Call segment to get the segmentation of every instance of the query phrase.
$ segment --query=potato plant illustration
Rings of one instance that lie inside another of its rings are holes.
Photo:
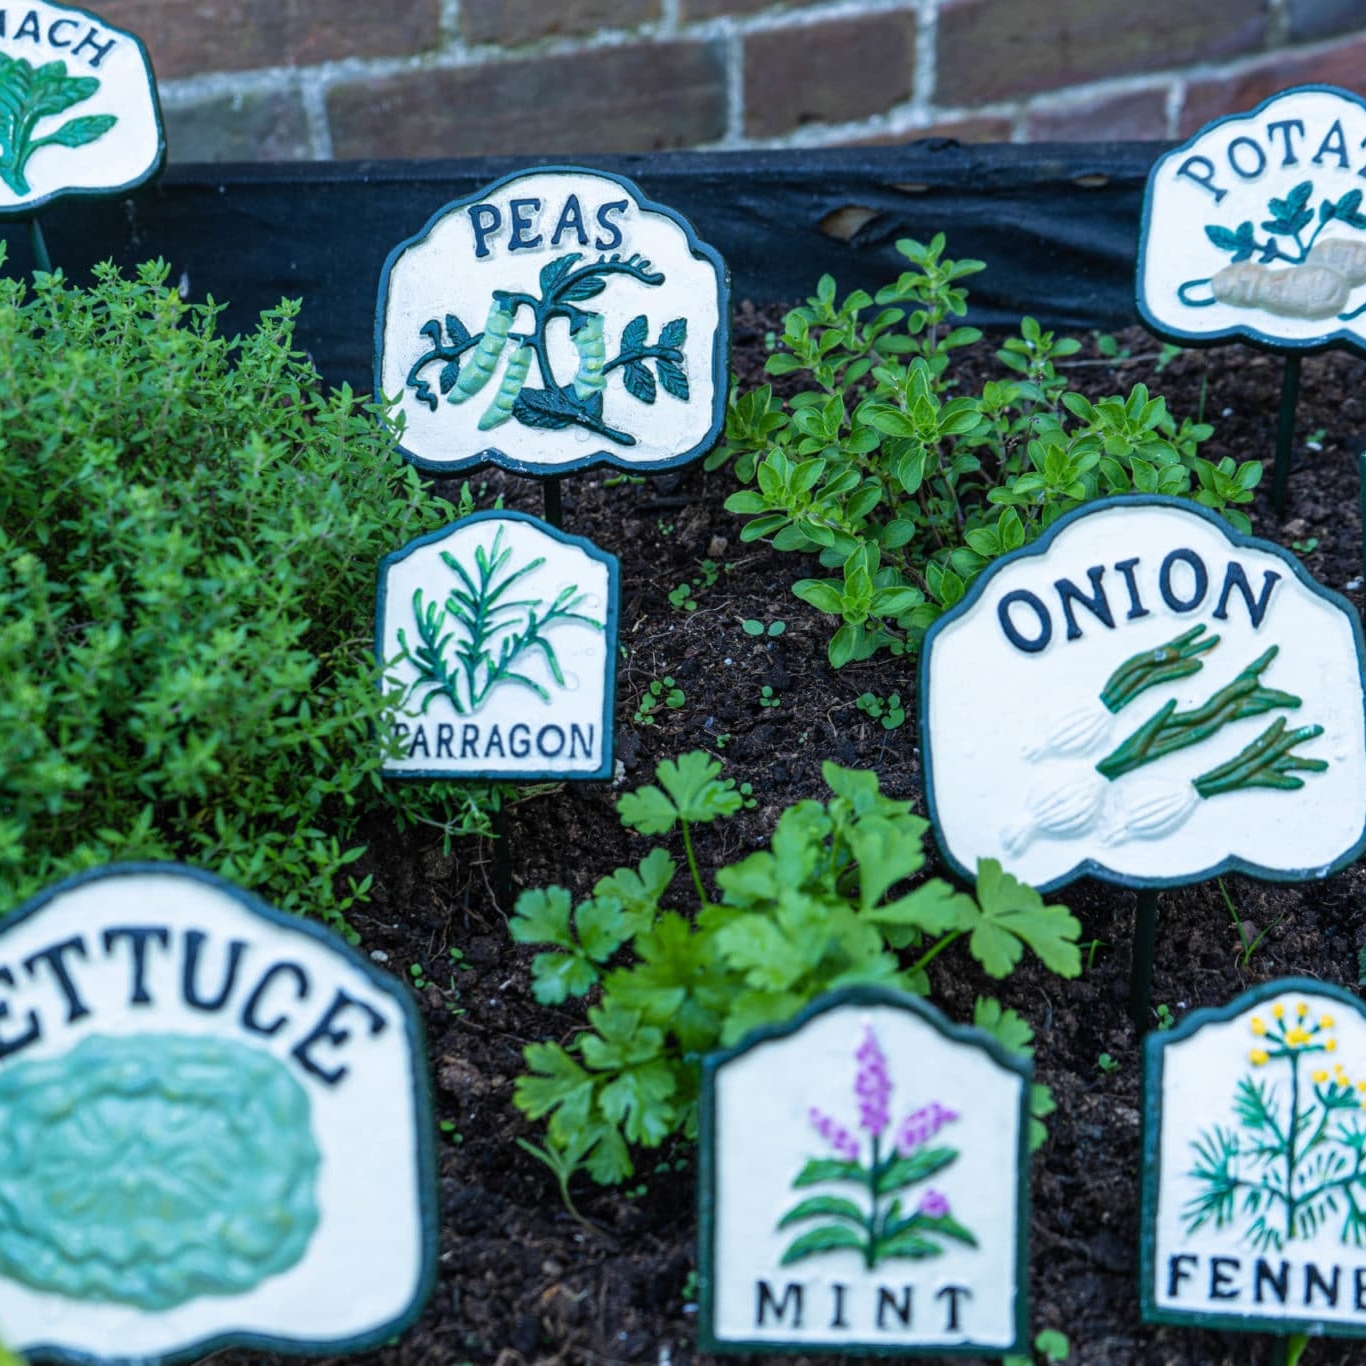
[[[648,341],[650,326],[646,315],[635,316],[623,329],[618,355],[608,359],[603,314],[578,306],[606,291],[612,276],[628,278],[647,286],[660,286],[666,278],[642,257],[613,255],[580,265],[582,253],[572,252],[549,261],[539,273],[540,295],[514,290],[494,290],[482,331],[472,333],[455,313],[428,320],[419,330],[431,344],[409,370],[405,384],[435,413],[440,402],[429,375],[434,366],[436,389],[451,404],[463,403],[485,390],[502,364],[502,374],[493,397],[477,423],[480,430],[489,430],[512,419],[528,427],[555,430],[577,425],[621,446],[636,445],[636,437],[607,423],[602,415],[610,375],[620,370],[626,393],[641,403],[654,404],[659,389],[686,403],[690,389],[682,352],[687,334],[686,317],[666,322],[654,343]],[[552,327],[564,327],[579,361],[574,375],[563,382],[554,372],[548,341]],[[537,384],[530,383],[534,364]]]
[[[25,173],[29,160],[43,148],[55,146],[77,148],[98,140],[116,124],[117,116],[106,114],[76,117],[44,132],[39,125],[94,96],[101,83],[96,77],[69,76],[64,61],[54,61],[35,68],[25,59],[0,53],[0,177],[15,194],[27,196],[31,188]]]
[[[1219,304],[1263,310],[1280,317],[1317,320],[1335,317],[1347,322],[1366,311],[1366,303],[1345,312],[1351,293],[1366,282],[1366,239],[1320,236],[1335,221],[1358,232],[1366,228],[1366,216],[1360,212],[1363,190],[1354,188],[1337,199],[1323,198],[1316,211],[1309,207],[1314,191],[1312,180],[1296,185],[1283,199],[1273,196],[1268,202],[1269,217],[1259,225],[1268,236],[1261,238],[1251,219],[1232,229],[1216,224],[1206,225],[1205,234],[1216,247],[1231,254],[1231,263],[1212,276],[1184,282],[1177,291],[1182,302],[1194,308]],[[1208,285],[1209,297],[1197,297],[1195,292]]]
[[[1190,1233],[1209,1223],[1218,1229],[1241,1224],[1244,1239],[1260,1250],[1283,1249],[1287,1243],[1315,1237],[1321,1229],[1336,1226],[1341,1243],[1366,1246],[1366,1079],[1353,1079],[1336,1055],[1335,1022],[1330,1014],[1315,1015],[1303,1000],[1290,1012],[1281,1001],[1272,1005],[1268,1015],[1254,1015],[1249,1023],[1254,1045],[1247,1055],[1253,1071],[1238,1079],[1232,1104],[1237,1125],[1208,1127],[1193,1141],[1194,1163],[1189,1175],[1201,1189],[1184,1204],[1183,1215]]]
[[[817,1107],[811,1107],[808,1120],[835,1155],[809,1159],[791,1184],[797,1189],[831,1185],[858,1195],[820,1194],[806,1196],[780,1218],[779,1230],[819,1221],[799,1234],[786,1249],[780,1262],[784,1265],[842,1248],[858,1251],[868,1271],[893,1258],[920,1260],[942,1255],[946,1238],[975,1248],[976,1237],[952,1216],[949,1198],[935,1187],[925,1186],[913,1208],[906,1209],[906,1193],[955,1163],[959,1150],[933,1141],[943,1127],[960,1119],[956,1111],[933,1101],[910,1113],[894,1128],[890,1106],[892,1089],[886,1058],[871,1027],[867,1029],[854,1057],[858,1065],[854,1088],[859,1107],[859,1136]]]
[[[565,687],[565,677],[548,632],[573,623],[601,632],[605,624],[579,611],[588,597],[574,585],[564,586],[552,601],[508,596],[513,587],[546,563],[542,556],[519,566],[510,566],[513,550],[504,544],[502,527],[489,547],[475,548],[473,571],[447,551],[440,556],[457,580],[443,603],[425,602],[420,587],[412,595],[416,642],[410,643],[407,632],[399,629],[400,658],[413,666],[418,676],[409,690],[409,700],[423,692],[418,714],[424,714],[438,697],[445,697],[458,715],[476,712],[495,689],[506,684],[528,688],[545,702],[551,695],[541,682],[522,671],[528,659],[539,653],[558,687]]]

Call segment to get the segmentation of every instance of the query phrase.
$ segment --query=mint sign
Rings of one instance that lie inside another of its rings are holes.
[[[1149,178],[1141,234],[1137,292],[1141,315],[1154,330],[1173,339],[1197,341],[1239,336],[1281,350],[1298,351],[1338,343],[1366,350],[1366,214],[1362,205],[1366,164],[1366,101],[1346,91],[1323,85],[1286,90],[1246,114],[1218,120],[1157,161]]]
[[[1027,1099],[1031,1066],[980,1031],[953,1026],[921,999],[885,989],[856,986],[822,997],[789,1025],[754,1032],[732,1050],[704,1059],[699,1197],[700,1345],[709,1352],[834,1351],[844,1354],[1003,1353],[1020,1349],[1026,1322],[1024,1245],[1027,1226]]]
[[[1320,878],[1358,857],[1366,845],[1366,721],[1361,624],[1349,603],[1315,583],[1295,557],[1270,543],[1237,534],[1220,518],[1184,500],[1138,496],[1097,501],[1059,519],[1037,542],[994,563],[961,604],[934,624],[926,639],[921,669],[923,746],[928,797],[942,848],[959,872],[969,873],[981,858],[996,858],[1016,876],[1046,890],[1088,873],[1131,885],[1155,887],[1195,881],[1230,868],[1276,879]]]
[[[723,261],[676,212],[647,200],[629,180],[597,171],[552,167],[515,174],[441,210],[420,233],[391,252],[382,275],[376,325],[376,391],[391,398],[404,421],[403,450],[419,468],[450,472],[492,463],[526,474],[553,475],[601,463],[649,472],[681,465],[707,452],[723,428],[731,309]]]
[[[1366,1013],[1359,998],[1313,980],[1282,980],[1259,986],[1222,1008],[1196,1011],[1172,1030],[1152,1033],[1146,1043],[1141,1312],[1146,1320],[1265,1332],[1366,1336],[1366,1047]]]
[[[215,877],[176,865],[113,865],[59,885],[6,918],[0,929],[0,1320],[7,1345],[37,1358],[76,1362],[141,1362],[202,1355],[232,1345],[332,1353],[379,1345],[412,1322],[430,1291],[435,1272],[435,1187],[430,1106],[418,1021],[402,987],[315,923],[280,913]]]
[[[30,213],[64,194],[118,194],[145,182],[161,167],[165,148],[155,82],[147,54],[138,38],[115,29],[87,11],[34,0],[0,6],[0,217]]]
[[[395,750],[382,770],[391,777],[592,778],[611,775],[619,562],[584,539],[566,534],[517,512],[485,512],[414,541],[381,562],[375,650],[400,704],[390,739]]]

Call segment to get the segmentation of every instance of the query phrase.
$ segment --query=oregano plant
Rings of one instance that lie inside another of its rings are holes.
[[[1064,977],[1080,973],[1079,922],[1061,905],[1050,905],[990,859],[979,864],[975,896],[937,878],[909,883],[924,868],[926,821],[880,791],[876,774],[823,765],[829,800],[802,800],[783,811],[768,847],[716,871],[714,892],[706,883],[693,846],[692,829],[738,812],[744,799],[715,758],[697,750],[659,764],[655,781],[619,799],[622,823],[646,836],[679,836],[687,875],[666,848],[656,845],[634,866],[605,875],[578,904],[562,886],[530,889],[519,897],[509,929],[518,942],[542,947],[532,962],[533,994],[549,1006],[598,991],[583,1028],[568,1043],[534,1042],[523,1051],[528,1070],[517,1082],[514,1102],[530,1119],[547,1119],[545,1147],[525,1144],[555,1170],[564,1190],[569,1174],[583,1166],[599,1184],[619,1183],[633,1172],[632,1147],[655,1148],[673,1134],[696,1135],[700,1055],[736,1042],[753,1027],[785,1021],[823,992],[854,983],[876,983],[928,995],[933,962],[959,940],[990,976],[1004,978],[1028,949]],[[1017,1051],[1027,1050],[1032,1034],[1015,1012],[979,1001],[976,1021]],[[1045,1090],[1036,1089],[1033,1113],[1040,1118],[1052,1107]]]
[[[914,647],[933,620],[961,600],[972,581],[992,560],[1029,543],[1066,511],[1089,499],[1135,491],[1187,496],[1220,512],[1243,532],[1251,528],[1244,511],[1262,474],[1260,462],[1208,461],[1198,451],[1213,429],[1203,422],[1177,418],[1142,384],[1097,402],[1069,390],[1057,364],[1080,350],[1078,341],[1057,337],[1028,316],[996,354],[1004,373],[968,393],[952,373],[953,352],[982,338],[979,329],[956,325],[968,308],[963,279],[985,268],[981,261],[947,259],[942,233],[927,244],[908,239],[896,243],[910,267],[874,297],[858,290],[839,303],[833,278],[822,277],[815,296],[787,315],[780,349],[767,360],[767,371],[797,389],[784,400],[768,385],[732,396],[723,444],[707,460],[710,469],[731,461],[743,487],[725,505],[748,518],[741,539],[768,539],[777,549],[816,554],[829,576],[801,579],[793,593],[838,621],[828,651],[833,666]]]

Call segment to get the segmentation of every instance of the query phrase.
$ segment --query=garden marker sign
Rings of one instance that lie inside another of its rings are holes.
[[[393,777],[536,778],[599,778],[611,775],[619,570],[617,559],[587,542],[517,512],[484,512],[416,540],[381,561],[375,647],[389,687],[401,690],[402,702],[392,735],[399,753],[386,761],[382,772]]]
[[[1241,337],[1280,350],[1305,350],[1337,343],[1366,350],[1366,216],[1362,204],[1366,166],[1366,101],[1344,90],[1312,85],[1282,92],[1245,115],[1221,119],[1157,161],[1149,178],[1140,240],[1138,300],[1143,319],[1158,332],[1182,342]]]
[[[155,82],[146,50],[136,37],[113,28],[84,10],[30,0],[15,4],[0,0],[0,217],[30,214],[52,200],[66,194],[116,195],[143,183],[160,169],[165,147]]]
[[[1366,1014],[1356,996],[1316,981],[1291,979],[1259,986],[1223,1008],[1197,1010],[1172,1030],[1150,1034],[1146,1042],[1141,1305],[1144,1320],[1269,1332],[1366,1336]]]
[[[433,471],[456,471],[492,462],[527,475],[554,475],[603,462],[642,471],[682,465],[708,451],[723,428],[729,344],[729,290],[723,261],[677,213],[647,200],[629,180],[602,172],[555,167],[514,174],[442,209],[421,232],[392,251],[382,273],[376,324],[376,391],[396,401],[405,423],[401,447],[416,466]]]
[[[957,607],[934,624],[926,638],[921,674],[923,746],[932,819],[946,857],[966,876],[981,858],[998,858],[1015,876],[1048,890],[1085,874],[1149,888],[1195,881],[1229,869],[1285,880],[1324,876],[1358,857],[1366,845],[1366,708],[1361,624],[1349,603],[1313,582],[1297,559],[1271,543],[1240,535],[1218,517],[1184,500],[1138,496],[1097,501],[1064,516],[1035,543],[994,563]]]
[[[434,1281],[436,1204],[431,1115],[418,1020],[403,988],[317,924],[278,912],[209,874],[169,864],[113,865],[60,884],[6,918],[0,928],[0,1320],[8,1346],[36,1357],[75,1362],[144,1362],[205,1354],[232,1345],[335,1353],[385,1342],[415,1318]]]
[[[699,1196],[700,1344],[707,1351],[753,1352],[829,1350],[843,1354],[1002,1353],[1022,1349],[1027,1319],[1025,1269],[1029,1063],[978,1030],[954,1026],[921,999],[884,989],[857,986],[826,995],[786,1026],[755,1031],[734,1049],[704,1058]]]

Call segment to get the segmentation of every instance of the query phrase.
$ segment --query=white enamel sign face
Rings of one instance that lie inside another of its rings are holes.
[[[155,82],[145,50],[137,37],[112,28],[87,11],[30,0],[0,4],[0,215],[31,211],[63,193],[117,193],[142,183],[158,170],[165,152]]]
[[[1314,584],[1296,560],[1267,543],[1237,536],[1223,521],[1173,499],[1108,499],[1061,520],[1042,541],[996,564],[928,635],[922,667],[922,727],[931,808],[942,848],[960,870],[972,871],[981,857],[995,858],[1023,881],[1050,888],[1088,871],[1141,886],[1190,882],[1230,866],[1281,878],[1320,876],[1358,855],[1366,826],[1366,748],[1359,625],[1350,604]]]
[[[892,993],[854,991],[828,998],[791,1027],[707,1060],[702,1134],[701,1327],[706,1350],[825,1349],[844,1352],[983,1349],[1002,1352],[1016,1347],[1025,1321],[1023,1235],[1027,1220],[1024,1159],[1028,1063],[1008,1056],[984,1035],[948,1025],[930,1006]]]
[[[558,168],[517,174],[441,211],[421,233],[392,252],[382,276],[376,330],[376,391],[396,399],[406,425],[401,445],[410,459],[425,469],[450,471],[492,462],[526,473],[552,474],[600,462],[649,471],[679,465],[705,453],[718,436],[724,416],[729,317],[728,291],[723,264],[678,215],[645,199],[630,181],[596,172]]]
[[[600,777],[610,775],[617,624],[617,560],[581,538],[569,536],[518,513],[484,513],[423,538],[384,560],[381,570],[376,645],[389,687],[402,690],[403,702],[394,732],[402,754],[387,761],[383,772],[394,777]]]
[[[0,929],[0,1317],[7,1346],[30,1354],[93,1361],[144,1361],[238,1343],[338,1351],[382,1342],[411,1322],[430,1289],[434,1268],[432,1122],[417,1025],[402,990],[320,927],[274,912],[218,879],[171,865],[122,865],[65,884],[8,918]]]
[[[1366,179],[1366,104],[1358,97],[1330,87],[1305,87],[1284,92],[1245,115],[1219,120],[1155,163],[1148,182],[1138,269],[1138,304],[1146,322],[1165,335],[1186,341],[1239,335],[1287,350],[1339,342],[1359,349],[1366,345]]]
[[[1150,1034],[1147,1044],[1142,1301],[1144,1318],[1285,1333],[1299,1329],[1366,1337],[1366,1171],[1366,1025],[1360,1003],[1344,992],[1309,981],[1283,981],[1258,988],[1222,1010],[1199,1012],[1175,1032]]]

